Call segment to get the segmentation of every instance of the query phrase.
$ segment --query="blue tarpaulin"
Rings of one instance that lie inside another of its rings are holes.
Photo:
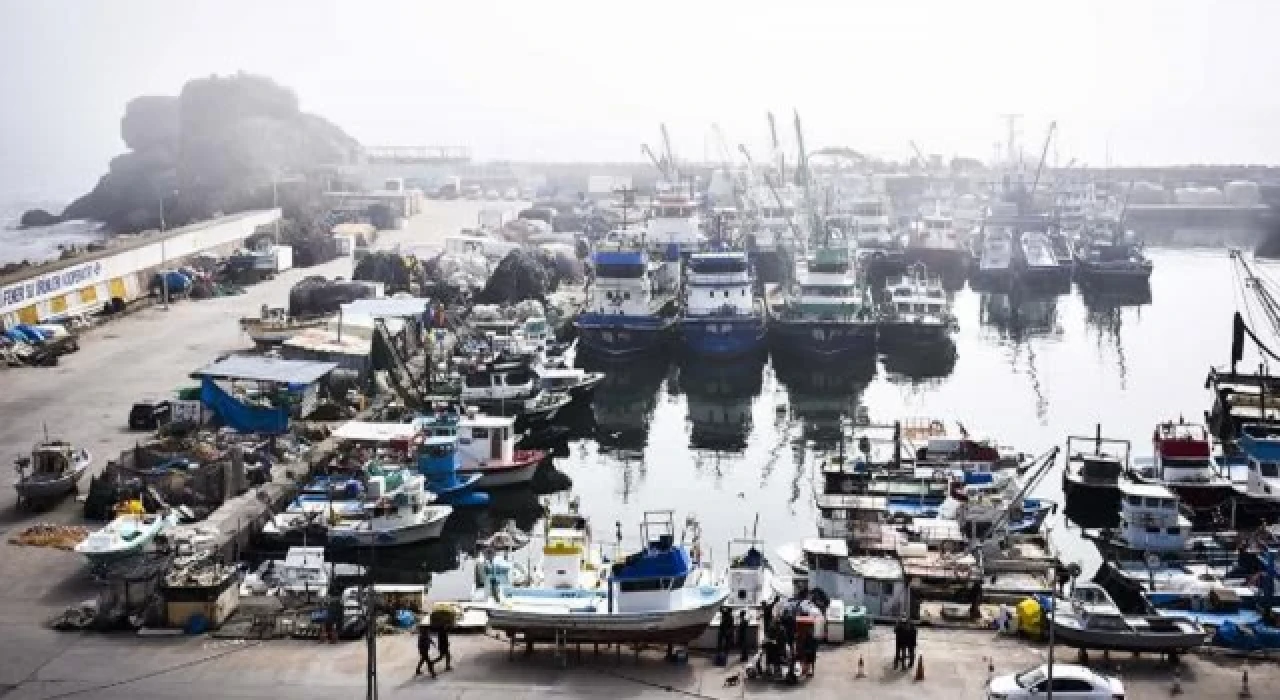
[[[212,410],[225,425],[239,432],[246,433],[281,434],[287,432],[289,424],[289,413],[287,407],[262,407],[246,405],[229,394],[208,377],[202,379],[201,392],[201,401]]]

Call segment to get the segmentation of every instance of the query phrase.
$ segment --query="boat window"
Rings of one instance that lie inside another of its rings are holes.
[[[1167,529],[1167,534],[1176,536],[1180,534],[1181,529],[1177,527],[1171,527]]]
[[[685,576],[673,578],[661,578],[630,580],[624,580],[619,582],[620,592],[628,592],[659,591],[683,587],[685,582]]]
[[[1128,626],[1121,615],[1090,615],[1088,622],[1088,626],[1095,629],[1118,630],[1127,630]]]
[[[1166,510],[1177,510],[1178,505],[1178,501],[1174,499],[1162,499],[1161,507]]]
[[[596,264],[596,276],[602,278],[609,278],[618,279],[622,278],[635,279],[641,278],[645,275],[646,268],[644,264]]]
[[[521,369],[510,372],[506,375],[503,382],[508,386],[513,386],[522,385],[532,381],[533,375],[526,369]]]
[[[486,428],[476,427],[471,429],[471,437],[474,439],[484,439],[488,437],[488,429]]]
[[[931,313],[941,313],[941,306],[937,304],[931,304],[927,307]]]
[[[1138,496],[1127,496],[1126,500],[1129,505],[1138,506],[1142,506],[1142,497]]]
[[[1154,534],[1158,535],[1161,531],[1161,527],[1149,526],[1144,529],[1149,534]]]
[[[1280,466],[1275,462],[1263,462],[1261,464],[1260,473],[1263,478],[1275,478],[1280,477]]]
[[[628,292],[625,292],[623,296],[625,300],[630,300],[631,298],[631,294],[628,290]]]
[[[1151,508],[1157,508],[1161,507],[1161,499],[1154,497],[1147,497],[1145,500],[1145,506]]]
[[[920,313],[924,313],[926,310],[926,304],[917,304],[914,305],[916,312]]]
[[[481,373],[468,374],[465,380],[466,387],[479,388],[490,387],[490,379],[489,375]]]

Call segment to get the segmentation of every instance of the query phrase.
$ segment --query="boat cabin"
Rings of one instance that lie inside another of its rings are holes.
[[[669,511],[647,512],[640,531],[645,548],[613,564],[609,577],[609,582],[613,600],[612,611],[619,613],[642,613],[686,608],[689,599],[700,597],[696,590],[686,586],[696,569],[688,549],[675,541],[674,515]]]
[[[1105,453],[1077,455],[1072,459],[1078,463],[1081,480],[1086,483],[1099,484],[1113,484],[1118,485],[1121,481],[1125,471],[1125,466],[1123,461],[1116,457]]]
[[[772,598],[773,591],[770,582],[772,572],[764,555],[764,541],[757,539],[744,538],[731,540],[728,545],[728,558],[729,566],[726,576],[726,584],[730,594],[725,604],[732,607],[741,607],[752,608]]]
[[[538,375],[526,363],[509,361],[477,365],[464,375],[461,396],[463,401],[491,402],[509,400],[521,400],[529,398],[538,393],[540,386]]]
[[[1212,444],[1207,427],[1201,424],[1167,421],[1156,426],[1153,438],[1156,476],[1162,481],[1170,483],[1205,484],[1225,479],[1212,455]]]
[[[1120,484],[1121,501],[1120,539],[1132,550],[1151,552],[1178,552],[1183,550],[1191,533],[1191,522],[1179,512],[1179,498],[1165,487],[1152,484],[1140,484],[1125,482]]]
[[[660,194],[655,197],[649,210],[649,217],[646,227],[646,239],[651,249],[663,249],[673,245],[683,252],[695,250],[706,240],[700,229],[701,220],[694,202],[687,195],[673,193],[671,194]]]
[[[1260,500],[1271,502],[1280,502],[1280,426],[1265,424],[1248,424],[1241,427],[1241,433],[1238,444],[1247,459],[1247,477],[1243,486],[1247,495]]]
[[[818,527],[821,537],[854,542],[855,549],[861,549],[859,542],[871,543],[879,540],[881,527],[889,522],[890,518],[888,497],[835,493],[827,493],[816,497],[819,512]]]
[[[802,545],[804,563],[808,571],[808,587],[811,592],[821,590],[830,600],[840,600],[848,606],[864,606],[869,616],[878,619],[898,619],[907,612],[908,597],[906,581],[902,565],[891,557],[851,557],[845,541],[837,539],[808,539]]]
[[[551,512],[544,524],[544,540],[542,568],[545,585],[550,588],[565,589],[581,588],[587,577],[583,575],[597,570],[591,555],[591,536],[589,520],[578,512],[576,503],[571,503],[567,510]]]

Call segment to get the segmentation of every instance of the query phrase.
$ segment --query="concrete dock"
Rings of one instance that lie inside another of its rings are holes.
[[[10,545],[8,535],[32,522],[80,522],[80,506],[69,499],[52,512],[32,514],[16,510],[12,488],[0,489],[0,696],[7,698],[261,698],[353,698],[365,691],[365,646],[359,642],[328,645],[297,641],[245,642],[193,637],[157,638],[57,632],[43,626],[48,618],[97,593],[81,558],[74,553]],[[817,677],[799,688],[752,683],[724,684],[742,667],[715,668],[699,655],[683,666],[666,663],[659,650],[594,656],[589,647],[563,667],[548,649],[509,660],[507,643],[489,636],[453,637],[456,668],[437,679],[413,675],[417,647],[413,635],[382,637],[378,643],[380,697],[514,698],[552,696],[594,698],[671,697],[727,698],[784,696],[800,692],[815,698],[978,698],[988,677],[987,661],[993,659],[997,675],[1042,663],[1044,649],[984,632],[922,629],[920,649],[925,663],[924,681],[889,669],[893,643],[889,629],[877,628],[869,642],[825,650],[819,657]],[[124,430],[128,407],[138,399],[163,397],[176,387],[192,383],[186,375],[218,354],[251,346],[235,322],[263,304],[283,305],[290,286],[306,275],[350,276],[350,264],[344,261],[287,273],[249,288],[242,296],[174,303],[168,312],[152,307],[87,332],[80,351],[62,358],[59,367],[0,370],[0,460],[23,456],[48,426],[49,433],[91,449],[100,464],[143,437]],[[475,226],[479,211],[500,202],[432,202],[401,231],[383,233],[376,247],[436,245],[463,226]],[[1186,697],[1237,697],[1244,663],[1226,656],[1186,656],[1180,678]],[[1169,697],[1174,673],[1156,659],[1114,655],[1110,663],[1095,654],[1093,661],[1123,678],[1130,699]],[[1280,668],[1273,662],[1254,662],[1247,666],[1254,698],[1280,698]],[[1062,649],[1058,659],[1074,662],[1075,653]],[[857,678],[858,660],[863,659],[866,678]]]

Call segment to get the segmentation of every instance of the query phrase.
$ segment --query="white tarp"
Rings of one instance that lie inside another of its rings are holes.
[[[375,442],[386,442],[411,439],[416,432],[415,426],[411,423],[396,423],[349,421],[338,428],[331,434],[336,438],[341,440]]]

